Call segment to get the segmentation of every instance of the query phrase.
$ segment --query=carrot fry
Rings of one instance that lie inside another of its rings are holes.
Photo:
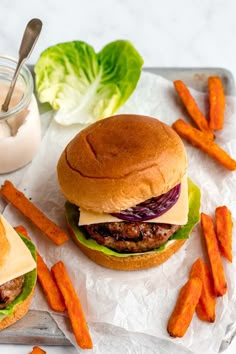
[[[24,215],[28,218],[43,232],[57,245],[61,245],[69,239],[68,235],[57,225],[52,221],[46,217],[46,215],[33,204],[30,200],[26,198],[24,194],[15,188],[13,184],[9,181],[5,181],[4,185],[2,186],[0,191],[1,195],[11,203]]]
[[[202,290],[200,298],[198,303],[196,307],[196,312],[199,318],[203,321],[214,322],[215,320],[215,310],[216,302],[214,294],[213,284],[213,280],[209,269],[206,263],[205,263],[199,258],[193,263],[190,274],[190,277],[197,277],[201,279],[202,283]]]
[[[205,241],[206,243],[207,251],[211,267],[212,274],[213,278],[215,296],[221,296],[225,294],[227,290],[227,285],[221,258],[216,235],[215,233],[213,221],[209,215],[201,213],[201,224]]]
[[[173,129],[181,136],[191,143],[194,147],[195,146],[203,151],[216,160],[229,170],[236,170],[236,161],[229,156],[219,145],[212,141],[208,139],[208,136],[204,133],[193,127],[181,119],[178,119],[173,125]]]
[[[214,135],[210,129],[207,120],[198,107],[196,102],[190,92],[182,80],[177,80],[175,81],[174,82],[174,86],[180,98],[189,114],[197,126],[200,130],[205,132],[209,138],[209,139],[213,140],[214,139]]]
[[[219,244],[219,248],[222,255],[223,256],[231,262],[232,262],[232,230],[233,224],[230,210],[225,206],[221,206],[216,208],[215,212],[216,224],[216,233]]]
[[[42,288],[47,300],[49,305],[50,305],[51,309],[57,312],[61,312],[65,311],[65,305],[62,296],[58,287],[51,273],[43,259],[37,251],[37,279],[39,282]],[[15,230],[23,235],[29,239],[31,239],[30,238],[27,231],[23,225],[19,225],[14,228]]]
[[[30,238],[26,229],[23,225],[18,225],[14,227],[15,231],[21,234],[27,238],[30,239]]]
[[[223,128],[224,121],[225,99],[224,91],[222,82],[220,78],[218,77],[209,77],[208,81],[209,101],[209,127],[213,130],[219,130]]]
[[[168,322],[167,329],[168,333],[173,337],[183,337],[187,330],[190,324],[194,314],[194,312],[200,297],[202,289],[202,281],[197,277],[191,277],[187,282],[181,289],[174,309],[172,313]]]
[[[47,300],[49,304],[52,309],[53,310],[57,312],[61,312],[65,311],[65,305],[62,296],[58,287],[57,284],[52,276],[52,275],[46,264],[41,256],[37,253],[37,270],[38,280],[43,290]]]
[[[62,295],[64,298],[65,303],[71,323],[74,333],[77,342],[80,347],[86,349],[91,349],[93,346],[92,342],[87,325],[86,321],[81,305],[80,301],[73,286],[63,262],[59,261],[53,266],[51,270],[56,280],[58,286],[61,291]]]
[[[39,347],[38,346],[34,346],[33,349],[30,354],[46,354],[46,351],[45,351]]]

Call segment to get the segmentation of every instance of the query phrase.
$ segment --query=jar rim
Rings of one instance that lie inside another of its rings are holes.
[[[25,85],[23,95],[19,102],[13,107],[11,108],[6,112],[2,112],[0,106],[0,121],[6,119],[22,110],[29,102],[32,96],[33,92],[34,84],[32,75],[30,71],[27,66],[23,64],[21,69],[19,75],[22,78]],[[0,54],[0,63],[2,59],[3,60],[7,61],[5,65],[7,69],[7,62],[8,62],[14,65],[13,70],[14,70],[16,66],[18,61],[16,58],[6,55],[4,55]]]

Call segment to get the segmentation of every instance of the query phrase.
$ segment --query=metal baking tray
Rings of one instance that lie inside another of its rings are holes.
[[[26,316],[10,327],[0,332],[0,343],[23,344],[52,345],[70,346],[71,345],[70,341],[66,338],[53,319],[48,312],[30,310]],[[207,80],[209,76],[218,76],[222,79],[226,95],[236,96],[235,81],[231,72],[223,68],[178,68],[150,67],[143,70],[147,71],[163,77],[171,81],[179,79],[184,81],[189,86],[201,92],[207,92]],[[226,330],[225,338],[223,340],[220,348],[220,352],[227,348],[236,334],[236,324],[232,323]],[[45,111],[45,107],[41,107],[41,112]],[[31,65],[30,69],[33,73],[33,68]]]

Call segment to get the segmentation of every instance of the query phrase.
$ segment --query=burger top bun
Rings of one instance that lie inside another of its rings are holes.
[[[187,164],[187,159],[183,143],[179,136],[167,125],[154,118],[138,115],[124,114],[110,117],[92,124],[77,134],[64,150],[58,162],[57,168],[59,185],[63,194],[70,202],[90,211],[112,213],[133,206],[150,198],[165,193],[180,182],[186,172]]]
[[[4,264],[6,256],[7,256],[10,248],[10,245],[8,240],[6,236],[6,232],[3,224],[0,218],[0,266],[2,266]]]

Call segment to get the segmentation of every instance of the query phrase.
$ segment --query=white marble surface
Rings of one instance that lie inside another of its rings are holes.
[[[76,39],[87,41],[98,50],[108,42],[117,39],[130,39],[144,58],[145,66],[190,67],[219,67],[228,68],[236,78],[236,55],[235,44],[236,23],[235,19],[236,9],[236,2],[232,0],[206,0],[201,2],[196,0],[180,0],[176,1],[164,0],[69,0],[65,1],[53,0],[0,0],[0,53],[16,56],[25,24],[33,17],[40,17],[44,24],[43,31],[36,48],[30,59],[29,63],[34,63],[43,49],[58,42]],[[32,346],[0,345],[0,353],[17,354],[29,353]],[[45,347],[48,354],[55,353],[63,353],[74,354],[76,350],[68,348]],[[232,354],[236,352],[236,339],[225,353]]]

